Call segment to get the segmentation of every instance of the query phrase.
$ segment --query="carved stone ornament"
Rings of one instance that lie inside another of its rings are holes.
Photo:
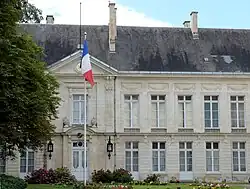
[[[64,117],[63,120],[63,127],[68,127],[70,124],[69,119],[66,117]]]
[[[93,126],[97,127],[97,121],[95,117],[94,116],[91,120],[91,124],[92,128]]]

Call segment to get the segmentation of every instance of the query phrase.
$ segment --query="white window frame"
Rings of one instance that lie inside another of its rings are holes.
[[[246,128],[246,122],[245,107],[246,106],[245,101],[245,96],[243,95],[231,95],[230,97],[230,112],[231,114],[231,109],[232,103],[235,103],[236,105],[236,117],[237,125],[235,126],[232,125],[232,117],[230,114],[231,120],[231,127],[237,129],[242,129]],[[244,116],[244,126],[242,127],[240,127],[239,111],[239,103],[243,103],[244,107],[244,112],[243,110]],[[236,98],[235,102],[234,100],[231,100],[231,97],[235,97]],[[239,100],[239,97],[243,97],[243,100]]]
[[[71,113],[71,124],[74,125],[83,125],[84,123],[84,115],[83,118],[83,122],[82,120],[81,113],[82,109],[81,111],[81,107],[79,104],[79,120],[81,121],[77,122],[74,122],[74,102],[77,102],[75,101],[79,102],[80,105],[80,102],[84,102],[84,94],[80,93],[74,93],[73,95],[72,93],[72,98]],[[86,112],[86,119],[88,123],[88,94],[86,94],[86,104],[83,105],[86,105],[87,103]],[[82,96],[83,100],[74,100],[74,96],[79,96],[81,98]]]
[[[125,143],[125,169],[127,170],[127,166],[126,157],[127,159],[126,154],[126,152],[130,152],[130,158],[131,162],[130,166],[130,170],[127,171],[133,172],[139,172],[139,142],[135,141],[128,141],[126,142]],[[138,152],[138,160],[137,169],[138,170],[134,171],[134,161],[133,161],[134,159],[133,152]],[[127,148],[127,143],[131,143],[129,144],[130,146],[130,148]],[[134,144],[137,145],[137,148],[134,148]]]
[[[220,146],[219,142],[215,141],[211,142],[205,142],[205,145],[208,143],[211,143],[211,149],[207,149],[206,146],[205,147],[206,152],[209,151],[211,152],[212,160],[212,171],[208,171],[207,168],[207,155],[205,155],[206,161],[206,172],[217,172],[215,173],[219,172],[220,168],[220,153],[219,148],[220,150]],[[214,154],[215,150],[217,152],[218,150],[219,154],[219,158],[218,156],[219,160],[219,164],[218,167],[219,165],[218,171],[215,171],[214,158]],[[214,143],[218,143],[218,149],[214,149],[213,145]]]
[[[219,115],[219,95],[204,95],[203,99],[204,101],[204,105],[203,103],[204,107],[203,109],[204,113],[204,123],[205,129],[218,129],[220,128]],[[213,124],[213,113],[212,115],[213,111],[212,106],[213,103],[217,103],[218,107],[218,127],[215,127]],[[210,105],[210,126],[208,127],[206,126],[205,117],[205,103],[209,103]],[[206,97],[209,96],[210,100],[205,100],[205,96]],[[211,98],[216,97],[217,97],[217,100],[214,100]]]
[[[180,153],[181,151],[184,152],[185,166],[185,171],[182,171],[180,167],[180,160],[179,163],[179,171],[182,172],[193,172],[193,148],[192,150],[193,146],[193,143],[191,142],[179,142],[179,160],[180,158]],[[190,171],[188,171],[188,160],[187,162],[188,157],[187,154],[188,152],[192,152],[192,170]],[[191,148],[188,148],[187,145],[189,143],[191,143]],[[184,144],[184,148],[181,148],[180,145],[182,143]]]
[[[156,128],[160,128],[165,126],[163,125],[162,127],[160,124],[160,107],[159,109],[160,104],[164,104],[164,113],[165,115],[166,107],[165,109],[166,101],[166,95],[153,95],[153,94],[150,96],[151,100],[151,111],[152,109],[152,104],[154,103],[158,104],[156,106],[157,110],[156,111],[157,116],[155,117],[157,117],[156,122]],[[152,100],[152,97],[156,97],[157,98],[156,100]],[[164,97],[164,100],[160,100],[160,97]],[[151,116],[151,121],[153,118],[151,114]],[[164,118],[164,123],[165,121],[165,116]]]
[[[133,102],[137,102],[138,104],[137,114],[138,118],[137,117],[138,121],[138,125],[139,124],[139,107],[140,109],[139,102],[139,94],[124,94],[124,103],[128,103],[130,104],[129,106],[130,110],[129,108],[130,113],[129,117],[130,123],[129,128],[135,128],[139,126],[137,125],[134,125],[133,116]],[[135,99],[134,101],[133,97],[137,97],[136,101]],[[126,99],[126,97],[129,97],[129,100]]]
[[[166,143],[164,142],[152,142],[152,160],[151,158],[152,164],[152,171],[155,172],[166,172]],[[158,159],[157,166],[158,166],[157,171],[154,171],[153,168],[153,152],[157,152],[158,156],[157,154],[157,161]],[[161,161],[160,152],[164,152],[165,154],[165,161],[164,170],[161,171]],[[160,144],[163,143],[165,144],[165,148],[164,149],[160,149]],[[153,143],[157,143],[157,149],[153,149]]]
[[[192,105],[192,95],[177,95],[178,105],[181,104],[183,104],[184,109],[183,112],[183,125],[182,123],[183,128],[187,128],[187,118],[186,113],[187,115],[187,108],[186,110],[187,103],[191,103]],[[183,100],[179,100],[179,97],[183,97]],[[187,97],[191,97],[191,99],[189,100],[187,100]]]
[[[31,152],[34,153],[34,161],[33,170],[31,171],[34,171],[36,167],[35,168],[36,164],[36,154],[34,150],[28,149],[24,152],[26,153],[26,158],[25,156],[26,162],[26,166],[25,164],[26,171],[25,172],[21,172],[21,155],[23,154],[20,154],[20,156],[19,163],[20,161],[19,168],[19,172],[22,174],[27,174],[32,173],[28,171],[28,167],[30,166],[29,163],[28,159],[29,161],[29,155],[27,155]]]
[[[233,170],[231,171],[238,173],[243,173],[247,172],[247,159],[246,155],[247,157],[246,152],[246,142],[233,142],[232,145],[232,162]],[[245,162],[245,166],[246,170],[245,171],[241,171],[241,165],[242,165],[241,163],[240,152],[245,152],[245,158],[244,156]],[[237,152],[238,167],[238,171],[235,171],[234,168],[233,160],[234,156],[233,157],[233,152]],[[241,144],[244,143],[244,149],[240,149],[240,144]],[[234,143],[237,143],[237,149],[234,149],[233,146]]]

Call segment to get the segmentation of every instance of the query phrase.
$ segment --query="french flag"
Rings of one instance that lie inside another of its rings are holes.
[[[92,67],[90,61],[90,57],[88,51],[88,44],[86,39],[85,38],[84,43],[82,56],[81,65],[81,71],[86,81],[88,81],[91,85],[93,88],[94,84],[94,80],[92,72]]]

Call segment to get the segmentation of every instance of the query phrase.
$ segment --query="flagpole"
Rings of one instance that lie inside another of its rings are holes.
[[[84,173],[84,186],[86,186],[87,174],[87,168],[86,164],[87,160],[87,146],[86,137],[86,133],[87,125],[86,127],[87,121],[87,96],[86,85],[87,83],[85,78],[84,80],[84,168],[85,166]],[[87,34],[85,31],[84,36],[84,40],[86,40]]]

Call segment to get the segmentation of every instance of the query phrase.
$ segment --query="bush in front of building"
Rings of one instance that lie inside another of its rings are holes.
[[[3,189],[25,189],[27,188],[27,184],[23,179],[16,177],[8,175],[1,174],[0,177],[0,188]]]
[[[109,183],[113,182],[118,183],[129,183],[133,181],[133,179],[132,174],[128,171],[124,169],[120,168],[121,169],[117,169],[112,172],[110,170],[106,170],[106,171],[102,169],[98,170],[99,171],[94,170],[94,172],[92,174],[92,181],[96,183]]]
[[[47,170],[42,168],[35,170],[29,175],[25,177],[25,180],[30,184],[62,184],[71,185],[75,183],[76,181],[75,177],[73,176],[68,168],[58,168],[54,170],[52,169]]]

